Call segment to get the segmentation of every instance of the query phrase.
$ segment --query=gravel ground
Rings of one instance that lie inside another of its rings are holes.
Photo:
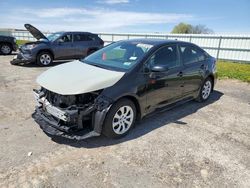
[[[47,69],[34,66],[23,67],[10,65],[9,61],[14,56],[0,56],[0,175],[0,187],[249,187],[250,183],[250,85],[236,80],[219,80],[209,102],[203,103],[190,102],[170,110],[146,118],[134,128],[126,138],[115,140],[110,140],[102,136],[78,142],[61,139],[53,139],[44,134],[31,117],[35,104],[32,93],[32,89],[37,87],[35,79],[40,73]]]

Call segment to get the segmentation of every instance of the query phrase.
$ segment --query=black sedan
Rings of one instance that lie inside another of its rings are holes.
[[[102,133],[108,137],[116,138],[126,135],[134,125],[136,121],[142,118],[152,112],[180,102],[194,99],[201,102],[207,100],[213,90],[216,80],[216,60],[199,47],[191,43],[172,40],[138,39],[134,40],[120,41],[109,45],[85,58],[80,61],[75,61],[54,67],[48,70],[38,77],[37,82],[42,87],[38,90],[34,90],[37,104],[33,117],[43,130],[50,135],[56,135],[79,140],[93,136],[97,136]]]

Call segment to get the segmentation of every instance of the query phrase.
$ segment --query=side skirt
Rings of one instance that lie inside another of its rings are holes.
[[[152,112],[148,114],[145,116],[143,117],[150,117],[156,114],[157,113],[161,113],[167,111],[176,107],[184,104],[190,101],[194,100],[194,97],[190,96],[191,97],[187,97],[179,101],[175,102],[174,102],[163,107],[157,108]]]

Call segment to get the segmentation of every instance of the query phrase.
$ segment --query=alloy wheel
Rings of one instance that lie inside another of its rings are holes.
[[[202,93],[202,98],[205,100],[208,98],[211,92],[212,86],[212,84],[210,80],[207,80],[203,86]]]
[[[4,54],[9,54],[11,52],[11,48],[7,45],[3,45],[1,48],[1,52]]]
[[[134,114],[133,109],[129,106],[123,106],[119,108],[115,114],[112,123],[112,127],[114,132],[119,135],[123,134],[128,131],[132,124],[134,119]]]
[[[42,54],[40,57],[40,63],[44,65],[49,65],[51,63],[52,59],[51,59],[50,55],[46,54]]]

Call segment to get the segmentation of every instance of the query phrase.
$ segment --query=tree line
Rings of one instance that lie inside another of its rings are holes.
[[[214,33],[213,30],[210,29],[204,25],[198,24],[200,25],[193,25],[185,23],[182,22],[175,26],[171,32],[171,33],[176,34],[212,34]]]

